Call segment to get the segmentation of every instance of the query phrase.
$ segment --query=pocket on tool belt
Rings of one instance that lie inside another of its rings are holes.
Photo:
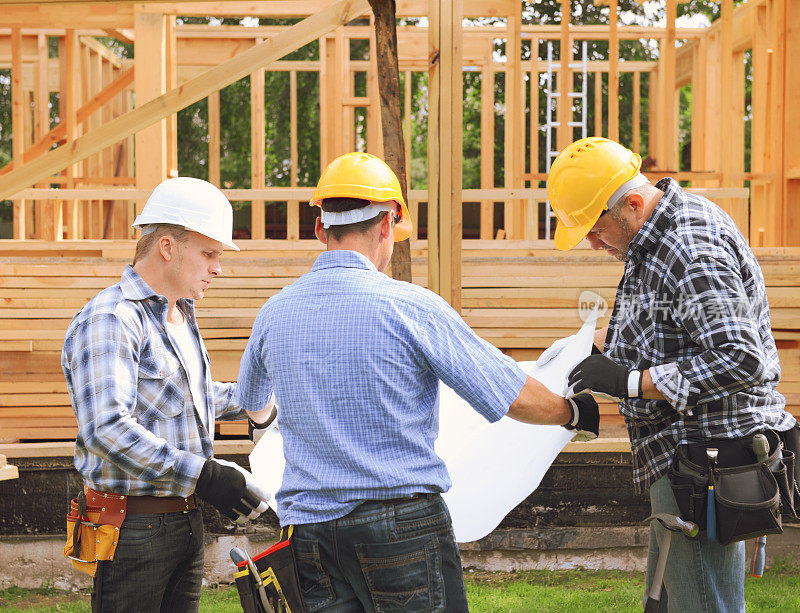
[[[780,501],[780,489],[773,473],[765,463],[715,470],[715,496],[717,508],[717,538],[722,545],[767,534],[783,533],[779,511]]]
[[[681,473],[673,465],[668,472],[668,476],[675,498],[683,519],[696,523],[703,531],[706,526],[706,507],[707,501],[708,479],[704,477]]]
[[[119,529],[125,517],[126,505],[126,497],[112,494],[104,495],[87,488],[70,502],[70,510],[67,516],[67,539],[62,552],[75,569],[95,577],[98,561],[113,560],[119,537]]]

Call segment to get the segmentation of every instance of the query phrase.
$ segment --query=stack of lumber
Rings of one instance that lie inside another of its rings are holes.
[[[0,436],[0,440],[73,440],[77,430],[60,366],[60,352],[68,322],[96,292],[117,282],[133,253],[134,241],[18,242],[0,242]],[[579,297],[584,290],[596,291],[607,301],[609,309],[601,323],[607,321],[623,266],[604,254],[583,250],[559,253],[546,243],[478,240],[464,241],[462,257],[462,315],[477,333],[518,360],[533,360],[554,340],[573,333],[581,324],[577,307]],[[197,309],[198,320],[211,356],[214,378],[223,381],[236,380],[240,358],[258,310],[268,298],[308,270],[323,247],[315,241],[240,241],[241,252],[226,252],[223,258],[223,276],[216,279]],[[786,395],[793,414],[800,415],[800,249],[756,249],[765,274],[784,375],[779,389]],[[412,248],[412,271],[415,283],[427,284],[427,241],[414,241]],[[603,404],[603,423],[609,426],[622,423],[614,404]],[[239,423],[220,423],[217,431],[224,435],[245,435],[246,427]]]
[[[6,457],[5,455],[0,454],[0,481],[9,480],[18,478],[19,475],[17,467],[12,465],[7,464]]]

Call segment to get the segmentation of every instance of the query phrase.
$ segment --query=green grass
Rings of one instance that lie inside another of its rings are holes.
[[[613,571],[571,570],[573,571],[465,572],[468,598],[472,613],[526,613],[566,611],[570,613],[637,612],[642,610],[641,599],[644,587],[644,574]],[[745,587],[748,612],[800,611],[800,570],[796,566],[782,564],[771,567],[762,579],[747,578]],[[22,611],[35,612],[83,613],[90,610],[88,593],[84,592],[66,592],[48,588],[32,589],[11,588],[0,591],[0,610],[9,613]],[[236,590],[231,586],[205,588],[199,611],[205,613],[237,613],[241,611]]]

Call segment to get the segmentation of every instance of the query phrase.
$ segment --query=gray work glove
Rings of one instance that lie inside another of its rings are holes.
[[[247,519],[255,519],[268,508],[268,502],[271,497],[266,491],[256,485],[252,474],[235,463],[219,459],[213,458],[206,461],[196,484],[195,492],[204,500],[208,502],[229,518],[239,523],[243,523]]]

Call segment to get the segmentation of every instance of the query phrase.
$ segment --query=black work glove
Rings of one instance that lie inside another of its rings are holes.
[[[267,502],[271,496],[254,484],[251,473],[231,462],[211,458],[206,460],[196,485],[195,492],[204,500],[211,504],[230,519],[238,522],[247,519],[255,519],[268,507]]]
[[[575,441],[588,441],[597,438],[599,434],[599,409],[597,403],[591,395],[587,394],[582,394],[566,399],[572,411],[572,418],[564,427],[569,430],[575,430],[576,433],[572,440]]]
[[[253,443],[258,443],[265,433],[277,425],[277,407],[273,406],[273,409],[266,421],[262,423],[255,422],[248,416],[248,436]]]
[[[630,370],[626,367],[620,365],[603,355],[590,355],[581,362],[573,369],[568,378],[568,390],[566,395],[569,396],[588,391],[596,395],[615,401],[622,399],[637,398],[642,396],[641,382],[642,374],[640,370]]]

